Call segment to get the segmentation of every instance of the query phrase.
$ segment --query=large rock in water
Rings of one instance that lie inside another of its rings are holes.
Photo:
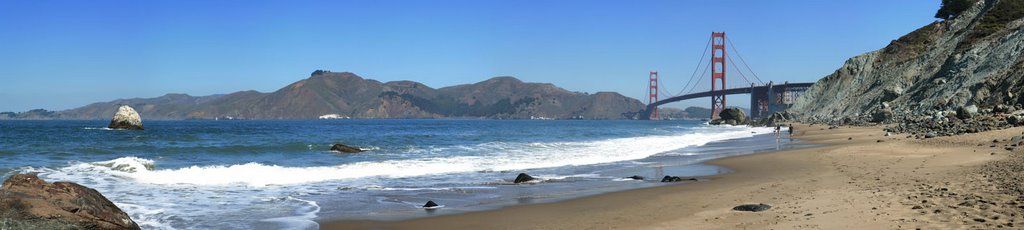
[[[722,124],[737,125],[747,124],[747,118],[745,114],[742,109],[738,108],[727,108],[719,113],[719,118],[709,122],[709,124],[716,125]]]
[[[107,128],[114,129],[142,130],[143,130],[143,126],[140,115],[131,107],[127,105],[122,105],[115,114]]]
[[[354,147],[349,146],[342,144],[334,144],[331,149],[333,151],[337,151],[347,153],[356,153],[363,152],[364,150]]]
[[[0,190],[0,229],[141,229],[138,225],[125,213],[97,191],[72,182],[62,182],[48,183],[31,174],[17,174],[4,181]]]
[[[515,178],[514,183],[518,184],[521,183],[535,180],[535,178],[525,173],[521,173]]]

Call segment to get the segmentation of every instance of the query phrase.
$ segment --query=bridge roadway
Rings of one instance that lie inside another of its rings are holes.
[[[756,92],[784,91],[788,88],[800,88],[805,89],[813,85],[815,83],[787,83],[785,84],[734,88],[716,91],[709,91],[682,95],[664,99],[648,105],[644,110],[639,113],[640,119],[645,120],[650,119],[650,113],[655,107],[669,103],[690,99],[723,95],[747,94],[751,94],[751,100],[752,106],[756,101],[759,96],[752,93]],[[771,97],[768,95],[760,95],[764,97]],[[749,108],[753,110],[755,108]]]

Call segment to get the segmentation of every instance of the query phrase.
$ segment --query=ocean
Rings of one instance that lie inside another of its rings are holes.
[[[16,173],[35,173],[47,181],[70,181],[96,189],[130,215],[143,229],[317,229],[317,221],[346,219],[393,220],[493,209],[512,205],[555,201],[615,191],[665,185],[657,181],[664,175],[692,177],[725,173],[730,169],[700,163],[711,159],[791,147],[787,137],[778,142],[771,129],[740,126],[712,126],[696,121],[475,120],[350,120],[264,121],[145,121],[146,131],[106,130],[106,121],[0,121],[0,175],[4,179]],[[341,153],[328,151],[336,142],[369,150],[361,153]],[[540,180],[522,184],[511,183],[518,173],[528,173]],[[419,207],[431,199],[443,207],[428,211]],[[623,178],[635,175],[647,177],[645,182]]]

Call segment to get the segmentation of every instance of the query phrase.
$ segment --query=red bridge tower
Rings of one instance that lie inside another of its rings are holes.
[[[726,44],[725,32],[713,32],[711,48],[712,52],[711,85],[711,91],[713,94],[711,98],[712,106],[712,111],[711,118],[712,120],[718,117],[720,112],[723,111],[726,106],[726,99],[724,94],[714,95],[714,91],[721,91],[725,90],[726,84],[726,57],[725,42]]]
[[[658,71],[651,71],[649,76],[650,78],[649,87],[649,101],[648,105],[652,104],[658,101]],[[657,120],[660,118],[658,112],[658,108],[654,107],[650,114],[650,120]]]

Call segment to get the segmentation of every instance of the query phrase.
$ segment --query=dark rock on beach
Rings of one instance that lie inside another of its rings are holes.
[[[695,181],[699,180],[695,178],[683,179],[677,176],[666,176],[660,181],[663,182],[680,182],[686,180],[691,181]]]
[[[758,212],[765,211],[771,208],[771,206],[766,204],[760,203],[762,204],[745,204],[737,206],[734,207],[733,210],[740,211]]]
[[[108,128],[115,129],[138,130],[144,130],[140,115],[131,107],[127,105],[122,105],[114,115],[111,121],[108,126]]]
[[[0,188],[0,229],[141,229],[138,225],[124,212],[95,190],[75,183],[67,182],[60,182],[48,183],[31,174],[16,174],[5,180]]]
[[[633,176],[627,177],[625,178],[636,180],[642,180],[646,179],[642,176],[635,175]]]
[[[346,153],[357,153],[366,151],[355,147],[348,146],[343,144],[334,144],[331,149],[332,151],[336,151]]]
[[[429,200],[421,207],[426,208],[434,208],[440,206],[431,200]]]
[[[525,173],[521,173],[515,178],[514,183],[517,183],[515,184],[526,182],[535,180],[536,178],[533,177]]]

